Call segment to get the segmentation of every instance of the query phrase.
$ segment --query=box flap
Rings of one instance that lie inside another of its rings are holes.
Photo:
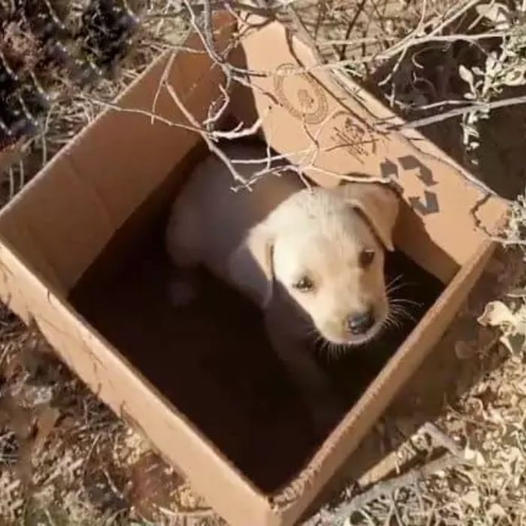
[[[506,212],[507,204],[498,198],[488,196],[464,176],[465,171],[415,131],[406,134],[382,131],[379,124],[389,122],[401,122],[392,113],[353,81],[333,74],[327,65],[318,65],[311,49],[296,37],[290,37],[282,24],[274,22],[261,29],[248,31],[236,58],[241,65],[264,74],[251,77],[257,112],[264,117],[263,128],[267,140],[274,149],[305,169],[306,173],[317,183],[327,186],[337,186],[346,175],[366,175],[376,177],[390,177],[402,191],[407,207],[402,213],[396,244],[415,261],[447,283],[460,267],[470,259],[487,236],[486,230],[493,231]],[[241,97],[234,97],[234,112],[244,121],[249,109]]]

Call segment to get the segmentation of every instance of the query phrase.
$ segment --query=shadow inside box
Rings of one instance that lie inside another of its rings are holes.
[[[96,262],[71,293],[70,298],[77,310],[137,368],[184,414],[251,480],[263,491],[271,493],[292,478],[309,460],[320,441],[311,424],[309,415],[281,364],[271,349],[264,330],[261,312],[238,294],[203,271],[198,272],[201,292],[195,300],[183,307],[174,307],[170,299],[169,286],[174,271],[157,236],[149,236],[150,241],[139,245],[131,257],[112,263],[112,272],[97,272]],[[387,257],[388,281],[401,274],[400,282],[406,284],[396,294],[409,300],[407,317],[401,319],[400,328],[390,328],[368,346],[351,350],[336,358],[320,358],[320,363],[332,377],[335,386],[350,408],[441,292],[443,285],[399,252]]]

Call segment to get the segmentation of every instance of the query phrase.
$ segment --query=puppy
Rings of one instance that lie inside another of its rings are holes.
[[[222,162],[210,155],[196,167],[174,203],[166,234],[167,251],[176,265],[183,268],[201,265],[245,294],[264,310],[268,334],[274,349],[296,378],[318,424],[324,426],[334,423],[336,407],[325,375],[304,345],[304,340],[316,336],[335,346],[353,346],[363,344],[377,335],[386,321],[389,307],[384,277],[384,249],[393,250],[392,232],[398,213],[397,196],[385,186],[367,183],[351,183],[332,190],[317,187],[307,188],[297,175],[291,172],[279,176],[267,175],[254,184],[252,191],[245,190],[235,193],[231,190],[232,176]],[[267,157],[265,147],[230,144],[223,149],[229,158],[248,161]],[[235,164],[239,172],[249,179],[263,164]]]

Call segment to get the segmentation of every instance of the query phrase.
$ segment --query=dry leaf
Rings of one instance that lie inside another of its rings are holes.
[[[481,316],[477,320],[482,326],[501,327],[507,326],[516,327],[516,318],[509,308],[501,301],[494,301],[487,304]]]
[[[522,85],[525,83],[525,79],[526,69],[523,67],[519,68],[516,68],[508,72],[505,76],[503,80],[504,85],[513,87]]]
[[[48,436],[54,428],[57,421],[60,416],[59,410],[50,406],[46,406],[40,413],[37,419],[37,433],[34,442],[33,450],[35,454],[42,448],[45,443]]]
[[[474,86],[474,77],[472,72],[467,68],[463,65],[459,65],[459,75],[465,82],[469,84],[470,87]]]
[[[505,339],[505,344],[508,349],[513,353],[520,352],[524,348],[525,338],[525,334],[515,333],[508,335],[504,336],[500,339],[504,344]]]
[[[486,464],[485,460],[483,456],[479,451],[475,450],[472,449],[466,446],[465,450],[464,451],[464,457],[467,461],[472,462],[473,462],[478,466],[483,466]]]
[[[469,491],[466,494],[461,497],[462,501],[473,508],[479,508],[481,503],[480,502],[480,495],[478,491],[474,489]]]
[[[487,512],[487,514],[492,518],[499,518],[507,516],[506,512],[502,506],[496,503],[492,503]]]
[[[510,11],[508,7],[502,3],[490,2],[492,3],[480,4],[475,7],[477,13],[492,22],[493,22],[495,29],[500,30],[505,30],[510,28]]]

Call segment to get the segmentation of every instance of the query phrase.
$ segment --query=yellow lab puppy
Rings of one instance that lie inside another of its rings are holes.
[[[398,198],[389,188],[378,184],[352,183],[331,190],[318,187],[306,188],[297,175],[291,172],[281,176],[267,175],[254,184],[253,191],[244,190],[234,193],[231,189],[232,175],[220,160],[210,155],[196,167],[174,203],[166,234],[167,249],[175,264],[181,267],[202,265],[218,277],[246,294],[264,310],[267,330],[274,349],[294,374],[319,424],[324,425],[333,420],[334,405],[326,377],[302,342],[314,332],[331,344],[344,346],[364,344],[379,332],[386,321],[389,307],[384,276],[384,249],[393,250],[392,232],[398,213]],[[265,147],[230,144],[223,149],[230,159],[265,159]],[[262,164],[236,164],[240,173],[248,178],[262,168]]]

